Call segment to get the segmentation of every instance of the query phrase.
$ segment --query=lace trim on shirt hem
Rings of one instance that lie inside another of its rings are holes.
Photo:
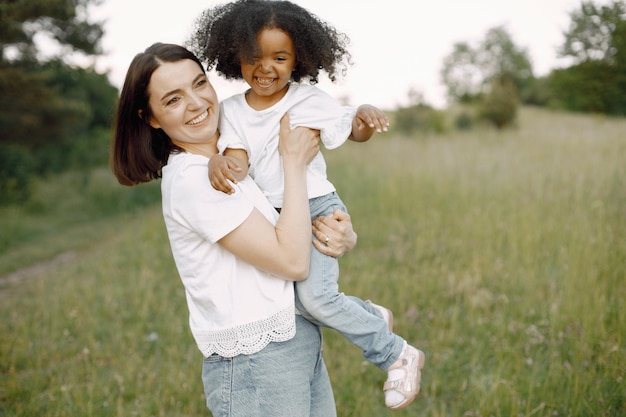
[[[210,332],[197,332],[197,345],[205,357],[215,354],[225,357],[233,357],[242,354],[252,354],[260,351],[272,342],[283,342],[292,339],[296,334],[295,313],[293,305],[265,319],[232,328]]]

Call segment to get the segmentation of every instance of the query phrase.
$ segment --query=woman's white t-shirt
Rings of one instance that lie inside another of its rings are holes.
[[[162,192],[163,214],[175,262],[185,289],[189,313],[190,328],[200,351],[207,357],[214,353],[227,357],[258,352],[271,342],[290,340],[295,334],[294,296],[293,283],[258,269],[240,259],[216,242],[243,223],[255,207],[274,225],[277,220],[278,214],[250,177],[233,185],[236,191],[232,196],[216,190],[211,186],[208,176],[208,158],[184,152],[170,155],[169,161],[162,171]]]

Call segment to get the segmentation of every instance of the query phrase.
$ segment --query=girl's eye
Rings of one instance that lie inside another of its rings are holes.
[[[203,78],[199,80],[198,81],[196,85],[196,87],[201,87],[207,83],[207,79],[205,78]]]

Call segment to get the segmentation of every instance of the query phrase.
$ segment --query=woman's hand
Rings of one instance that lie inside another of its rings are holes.
[[[315,157],[319,152],[320,131],[303,127],[297,127],[290,130],[289,121],[289,116],[286,112],[280,120],[280,131],[279,152],[283,158],[284,164],[289,157],[301,163],[304,158],[304,166],[308,165]]]
[[[313,232],[316,238],[312,241],[314,245],[321,253],[338,258],[353,249],[357,242],[357,235],[353,228],[350,215],[340,210],[335,210],[331,215],[319,217],[312,222]]]

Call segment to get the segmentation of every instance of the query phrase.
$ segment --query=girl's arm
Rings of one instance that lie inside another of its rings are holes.
[[[308,275],[311,246],[311,224],[306,183],[306,167],[319,151],[319,132],[304,128],[299,128],[289,131],[288,117],[281,119],[281,131],[279,149],[282,157],[285,180],[284,203],[278,220],[275,227],[255,208],[250,215],[242,224],[219,241],[223,247],[242,259],[258,268],[283,277],[298,280],[305,279]]]
[[[352,132],[349,139],[358,142],[364,142],[370,139],[374,132],[382,133],[388,131],[389,122],[385,113],[381,110],[371,105],[366,104],[358,107],[357,111],[352,124]]]

